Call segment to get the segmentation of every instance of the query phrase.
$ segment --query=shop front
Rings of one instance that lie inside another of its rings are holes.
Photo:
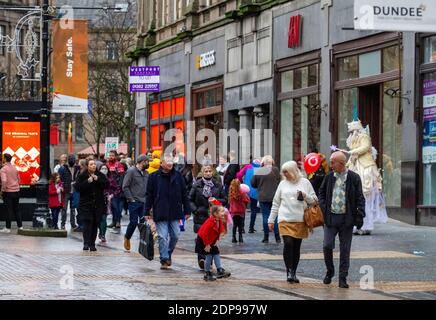
[[[219,152],[221,143],[220,138],[220,129],[224,128],[223,116],[224,98],[224,81],[223,77],[225,72],[225,28],[218,28],[198,36],[192,40],[192,48],[190,74],[190,91],[191,95],[190,114],[190,119],[195,125],[196,142],[192,142],[191,146],[197,151],[209,155],[214,163],[218,163]],[[214,134],[214,139],[209,140],[209,137],[201,135],[204,129],[211,130]],[[205,149],[198,149],[203,145]],[[196,156],[196,160],[202,160]]]
[[[420,59],[421,63],[419,68],[420,84],[422,95],[420,100],[421,108],[420,124],[421,132],[420,139],[422,143],[421,156],[422,164],[420,167],[421,185],[420,189],[422,195],[418,212],[418,217],[421,223],[428,223],[434,220],[436,212],[436,35],[421,35],[418,40],[421,45]]]
[[[411,203],[405,204],[407,197],[401,197],[405,190],[401,187],[404,176],[403,169],[404,162],[402,150],[405,142],[403,138],[403,128],[405,121],[403,106],[405,102],[401,81],[403,59],[402,50],[402,38],[400,33],[383,33],[339,44],[333,46],[333,63],[331,67],[334,81],[332,90],[333,102],[332,118],[334,142],[341,148],[347,149],[347,139],[349,135],[347,124],[357,116],[361,121],[363,126],[369,130],[373,147],[377,150],[376,161],[381,170],[383,181],[383,189],[387,207],[393,209],[407,208]]]
[[[281,145],[275,149],[279,151],[279,158],[281,163],[291,160],[302,160],[308,153],[320,151],[321,107],[319,95],[320,95],[319,77],[320,63],[320,52],[316,51],[311,53],[281,60],[276,62],[276,67],[278,71],[277,82],[277,104],[278,106],[277,115],[280,120],[280,139],[275,141]]]

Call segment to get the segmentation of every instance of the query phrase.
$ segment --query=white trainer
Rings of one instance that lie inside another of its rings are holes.
[[[0,229],[0,233],[3,233],[8,234],[12,231],[9,229],[5,228],[1,230]]]

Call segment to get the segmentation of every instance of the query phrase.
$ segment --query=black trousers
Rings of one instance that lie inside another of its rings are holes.
[[[333,250],[335,247],[335,238],[339,233],[340,249],[340,255],[339,278],[345,278],[348,276],[348,272],[350,265],[350,255],[352,239],[353,226],[346,227],[345,222],[345,215],[337,214],[332,214],[332,226],[324,228],[324,242],[323,246],[324,252],[324,258],[327,270],[327,272],[330,276],[334,276]]]
[[[22,219],[21,214],[19,210],[19,203],[20,193],[18,192],[4,192],[3,195],[3,199],[7,210],[6,219],[6,227],[7,229],[11,229],[11,222],[15,217],[17,224],[18,228],[22,228]]]
[[[283,236],[284,246],[283,252],[283,256],[287,271],[291,270],[296,271],[300,260],[300,252],[302,241],[302,239],[298,239],[290,236]]]
[[[97,236],[98,229],[100,221],[100,217],[98,220],[96,216],[94,216],[90,219],[83,220],[83,234],[84,246],[93,247],[95,247],[95,244]]]
[[[239,235],[242,235],[242,231],[244,227],[244,222],[245,218],[244,216],[236,215],[235,215],[232,217],[233,221],[233,236],[237,236],[236,235],[237,230],[239,233]]]

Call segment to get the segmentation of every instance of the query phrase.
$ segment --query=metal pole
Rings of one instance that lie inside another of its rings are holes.
[[[41,119],[40,123],[41,127],[40,137],[41,149],[40,155],[41,165],[41,176],[36,186],[36,191],[37,203],[33,218],[33,228],[38,228],[49,227],[51,223],[50,214],[48,206],[48,186],[50,150],[49,139],[49,129],[50,123],[48,91],[48,72],[49,40],[49,24],[50,16],[48,12],[49,4],[49,0],[45,0],[42,9],[42,21],[43,25],[42,40],[42,54],[41,87],[41,108],[40,113]]]

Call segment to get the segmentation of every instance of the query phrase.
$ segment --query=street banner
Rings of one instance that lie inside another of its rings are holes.
[[[115,150],[118,152],[119,146],[119,138],[117,137],[106,137],[105,142],[105,158],[108,158],[109,156],[110,151]]]
[[[15,166],[19,173],[21,187],[29,187],[37,183],[40,177],[40,122],[3,122],[2,141],[2,154],[9,153],[12,157],[12,165]]]
[[[72,29],[62,28],[59,20],[54,20],[53,25],[53,57],[52,61],[53,89],[53,113],[88,113],[88,22],[84,20],[74,20],[74,26]]]
[[[436,32],[436,0],[397,0],[393,1],[379,0],[355,0],[354,5],[354,29],[359,30],[401,31],[424,32]]]
[[[423,122],[424,120],[423,127],[424,130],[423,135],[423,163],[425,164],[436,163],[436,78],[425,80],[423,82],[423,103],[424,110]]]
[[[130,92],[159,92],[160,88],[160,66],[135,66],[130,68],[129,75],[129,88]]]

